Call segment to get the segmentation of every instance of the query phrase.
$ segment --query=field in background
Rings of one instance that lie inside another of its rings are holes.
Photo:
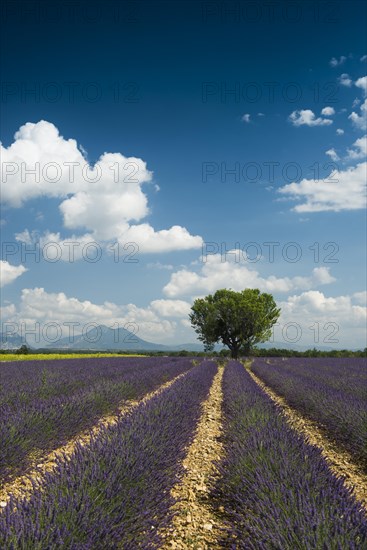
[[[143,357],[146,355],[137,354],[133,354],[103,353],[55,353],[25,354],[8,353],[4,354],[0,354],[0,362],[24,361],[37,360],[45,360],[68,359],[82,358],[99,357]]]

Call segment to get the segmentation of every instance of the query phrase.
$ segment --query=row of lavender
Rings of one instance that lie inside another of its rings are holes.
[[[273,359],[267,361],[262,358],[256,358],[252,365],[252,371],[280,395],[284,397],[289,404],[316,422],[335,440],[348,449],[367,472],[367,364],[364,358],[347,359],[343,358],[314,358],[310,359],[300,358],[292,358],[287,360]]]
[[[116,412],[118,406],[126,400],[139,399],[165,382],[190,369],[192,365],[191,360],[178,358],[166,359],[158,358],[87,358],[50,361],[30,361],[19,363],[0,364],[0,475],[4,481],[17,474],[24,472],[29,464],[43,455],[49,450],[56,448],[81,431],[89,428],[104,414]]]
[[[353,550],[367,547],[367,521],[358,504],[340,479],[332,474],[318,448],[310,445],[300,436],[290,428],[276,406],[252,379],[241,364],[233,361],[227,365],[223,380],[223,390],[224,440],[225,458],[219,465],[220,476],[211,495],[216,507],[224,506],[228,527],[222,546],[252,550],[273,549],[292,550],[296,548],[311,550],[316,548]]]
[[[50,550],[62,548],[83,550],[113,548],[135,549],[140,548],[157,548],[161,542],[158,528],[168,524],[172,517],[170,510],[173,503],[170,490],[183,473],[182,462],[201,413],[201,403],[207,396],[218,366],[212,362],[203,362],[191,370],[167,389],[147,402],[141,404],[131,413],[121,418],[118,423],[102,430],[87,447],[78,446],[70,461],[59,460],[55,473],[47,475],[43,485],[36,489],[29,502],[12,500],[0,516],[0,548],[40,550],[46,548]]]

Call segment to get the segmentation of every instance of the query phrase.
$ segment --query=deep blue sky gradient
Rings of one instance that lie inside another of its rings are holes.
[[[64,138],[73,138],[86,149],[91,164],[104,152],[117,152],[142,158],[154,173],[154,181],[161,189],[157,193],[152,185],[145,186],[151,210],[148,222],[157,230],[178,224],[207,241],[226,242],[229,248],[237,242],[298,241],[304,250],[303,259],[295,264],[262,262],[261,275],[293,276],[309,273],[315,266],[308,248],[312,243],[334,241],[340,246],[339,263],[330,267],[337,280],[330,288],[332,295],[348,294],[364,289],[364,243],[365,215],[363,211],[326,212],[301,215],[291,211],[292,201],[280,201],[276,189],[288,183],[277,169],[274,182],[270,182],[264,162],[298,163],[304,177],[311,177],[310,165],[328,163],[325,151],[333,146],[344,151],[360,136],[347,119],[354,98],[362,96],[356,88],[337,87],[337,76],[346,71],[354,80],[366,74],[359,57],[367,53],[365,32],[366,6],[364,1],[338,2],[273,2],[274,17],[265,2],[228,2],[162,1],[130,2],[34,2],[6,1],[3,6],[2,55],[1,141],[8,147],[20,125],[44,119],[55,124]],[[176,266],[187,265],[198,257],[198,251],[143,256],[134,271],[122,265],[109,269],[105,265],[64,264],[35,266],[6,289],[6,300],[16,302],[23,287],[44,286],[49,293],[62,291],[81,300],[131,302],[144,306],[151,300],[162,297],[162,286],[168,282],[170,272],[146,268],[147,263],[158,261]],[[72,233],[63,228],[57,200],[30,200],[23,209],[3,209],[5,239],[11,240],[16,232],[26,229],[59,231],[66,236]],[[257,162],[264,171],[257,182],[236,181],[230,176],[223,182],[218,173],[204,183],[202,173],[204,162],[225,163],[229,167]],[[325,105],[337,110],[332,126],[293,128],[287,117],[296,109],[312,109],[318,116]],[[352,54],[343,67],[331,68],[330,58]],[[93,81],[102,96],[95,102],[85,97]],[[220,94],[238,85],[246,97]],[[218,91],[203,99],[204,83],[209,83]],[[52,87],[46,84],[55,83],[62,96],[51,102]],[[23,91],[34,86],[42,92],[38,99]],[[77,82],[75,97],[70,99],[67,82]],[[269,96],[269,82],[276,83],[274,99]],[[240,121],[245,112],[251,114],[251,124]],[[255,102],[248,95],[256,89],[260,95]],[[293,101],[294,87],[293,82],[302,96]],[[337,127],[345,129],[344,136],[335,136]],[[40,210],[45,217],[41,222],[34,219]]]

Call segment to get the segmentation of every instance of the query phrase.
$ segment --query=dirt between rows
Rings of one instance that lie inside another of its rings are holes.
[[[320,449],[330,468],[338,477],[342,477],[346,486],[351,489],[356,498],[362,505],[365,512],[367,512],[367,477],[359,465],[355,463],[354,458],[345,450],[340,448],[338,444],[330,439],[325,432],[313,421],[305,417],[295,409],[289,406],[284,398],[280,396],[268,386],[257,376],[252,372],[250,363],[246,363],[245,367],[253,379],[263,390],[280,408],[282,413],[291,427],[298,432],[305,436],[309,443],[316,446]]]
[[[197,427],[194,439],[183,462],[186,472],[181,482],[176,485],[171,492],[172,496],[178,500],[172,509],[175,514],[170,528],[160,533],[164,541],[162,550],[176,549],[181,550],[193,549],[198,550],[216,549],[223,548],[216,542],[220,539],[222,526],[219,518],[214,516],[209,503],[209,496],[210,486],[214,483],[217,473],[214,462],[219,461],[223,454],[222,444],[219,439],[222,429],[221,419],[223,395],[222,388],[223,366],[219,366],[218,372],[215,376],[207,399],[202,406],[202,414]]]
[[[121,418],[121,417],[134,409],[141,403],[149,400],[163,391],[168,388],[179,379],[188,373],[185,372],[160,386],[160,387],[137,401],[130,400],[119,407],[117,414],[103,416],[91,429],[84,431],[75,437],[71,439],[64,445],[52,451],[31,465],[26,474],[20,476],[0,487],[0,511],[6,508],[8,502],[11,496],[15,498],[24,498],[29,499],[36,487],[42,489],[42,483],[45,472],[51,472],[55,467],[58,459],[63,459],[68,460],[73,453],[77,444],[88,445],[92,437],[98,434],[102,428],[116,424]]]

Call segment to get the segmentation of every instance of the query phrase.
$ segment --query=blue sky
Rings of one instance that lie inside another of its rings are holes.
[[[192,300],[224,286],[238,290],[251,286],[273,293],[283,312],[273,338],[278,342],[335,347],[365,347],[365,285],[366,75],[365,2],[273,2],[271,11],[268,2],[154,2],[78,3],[10,2],[4,4],[1,93],[2,191],[2,321],[30,330],[38,321],[42,327],[57,322],[65,330],[72,321],[79,331],[90,323],[117,324],[135,323],[142,338],[161,343],[195,341],[187,316]],[[76,243],[74,249],[100,253],[100,259],[93,263],[85,254],[71,263],[66,241]],[[51,181],[57,171],[42,172],[53,163],[60,167],[59,181]],[[32,246],[42,253],[40,262],[25,253]],[[40,180],[25,171],[39,162]],[[54,251],[63,251],[59,261],[49,261]],[[74,182],[70,174],[70,162],[77,162]],[[110,169],[114,162],[119,165],[119,176]],[[117,245],[123,256],[114,262]],[[237,247],[243,250],[235,255],[228,252]]]

